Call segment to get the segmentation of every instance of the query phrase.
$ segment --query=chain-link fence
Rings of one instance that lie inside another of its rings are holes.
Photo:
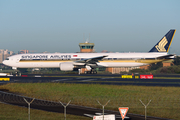
[[[60,101],[63,103],[67,103],[71,100],[70,106],[75,105],[84,106],[92,108],[103,109],[101,108],[103,107],[98,104],[97,100],[102,104],[106,104],[106,102],[110,100],[110,101],[105,108],[107,110],[111,110],[118,111],[118,107],[129,107],[129,113],[139,114],[143,115],[145,114],[144,107],[140,101],[140,100],[145,104],[147,104],[151,99],[151,103],[150,103],[147,108],[147,112],[148,116],[152,116],[165,118],[169,118],[173,119],[176,118],[178,119],[180,115],[179,110],[180,112],[180,94],[179,96],[169,97],[159,95],[158,97],[153,97],[153,95],[142,96],[140,95],[136,95],[136,97],[130,97],[122,96],[120,95],[119,97],[115,96],[114,97],[106,96],[91,97],[85,96],[59,96],[59,100],[52,100],[49,98],[43,98],[35,96],[27,97],[10,93],[2,92],[0,92],[0,101],[2,102],[27,106],[27,104],[24,99],[24,98],[28,101],[30,102],[33,98],[35,98],[31,105],[33,107],[35,106],[40,108],[44,107],[50,110],[51,107],[59,107],[56,112],[62,112],[63,114],[63,106],[58,102]]]

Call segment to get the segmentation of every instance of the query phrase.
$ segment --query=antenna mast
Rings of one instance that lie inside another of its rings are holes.
[[[89,43],[90,41],[90,32],[89,34]]]
[[[83,33],[83,41],[85,41],[85,33]]]

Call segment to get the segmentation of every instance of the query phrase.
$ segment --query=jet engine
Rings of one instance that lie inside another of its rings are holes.
[[[73,63],[60,63],[60,70],[63,71],[73,71],[74,67]]]

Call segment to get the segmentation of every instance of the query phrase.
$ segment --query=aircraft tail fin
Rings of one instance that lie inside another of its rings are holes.
[[[172,41],[175,33],[177,31],[174,29],[172,29],[164,36],[163,37],[149,52],[168,52]]]

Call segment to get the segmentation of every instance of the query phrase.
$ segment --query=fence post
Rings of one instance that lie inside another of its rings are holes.
[[[30,120],[30,105],[34,100],[35,98],[32,99],[31,102],[29,102],[24,98],[23,97],[24,101],[28,104],[28,120]]]
[[[69,104],[71,101],[71,100],[65,105],[60,101],[59,101],[62,105],[63,107],[64,105],[64,116],[65,120],[66,120],[66,108]]]
[[[149,104],[151,101],[152,100],[149,101],[147,105],[145,105],[140,99],[140,101],[145,107],[145,120],[146,120],[146,109]]]
[[[104,120],[104,108],[110,101],[110,100],[104,105],[102,105],[97,99],[97,101],[103,108],[103,120]]]

